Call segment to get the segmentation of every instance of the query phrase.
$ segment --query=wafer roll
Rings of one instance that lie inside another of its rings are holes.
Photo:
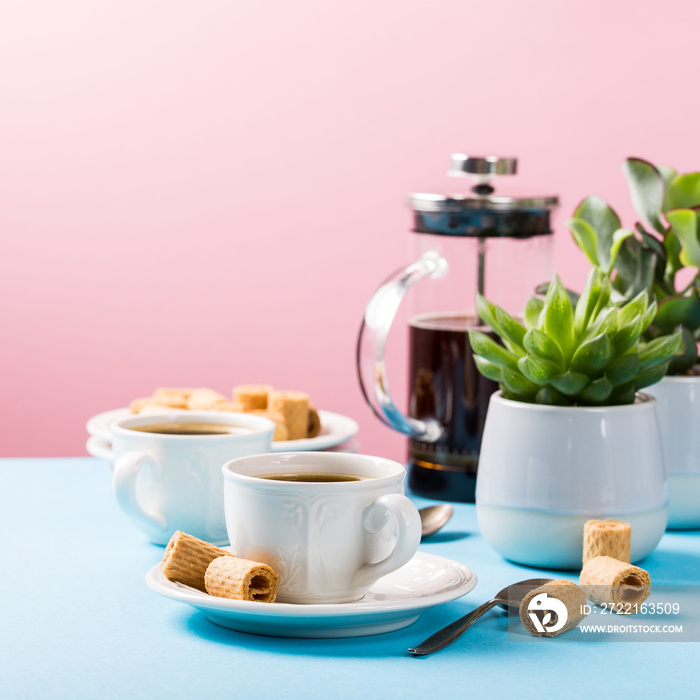
[[[614,520],[588,520],[584,526],[583,551],[583,564],[596,556],[607,556],[623,562],[630,563],[631,539],[631,524]]]
[[[583,589],[571,581],[563,580],[555,580],[530,591],[522,600],[519,611],[520,618],[527,631],[534,636],[549,637],[554,637],[578,625],[585,617],[584,607],[586,603],[586,597]],[[565,622],[560,627],[561,617],[565,615]]]
[[[261,384],[251,384],[234,387],[233,392],[234,401],[238,402],[242,405],[245,412],[259,410],[264,410],[268,408],[268,396],[272,390],[272,386]]]
[[[645,601],[650,593],[650,577],[648,572],[643,569],[607,556],[600,556],[589,560],[584,565],[579,578],[579,583],[583,588],[588,599],[599,605],[609,606],[617,612],[629,614],[636,612],[636,607]]]
[[[231,599],[264,602],[273,602],[276,598],[279,581],[279,575],[268,565],[234,557],[219,557],[210,563],[205,574],[205,582],[206,592],[213,596]]]
[[[234,558],[232,554],[211,544],[180,531],[176,531],[170,539],[166,547],[160,567],[163,574],[169,580],[187,585],[205,592],[205,574],[208,566],[214,559],[223,557]]]
[[[237,402],[233,401],[228,401],[224,400],[213,404],[210,410],[225,412],[235,412],[240,413],[244,412],[241,404]]]
[[[297,391],[274,391],[270,393],[268,403],[268,409],[280,413],[284,416],[288,432],[288,439],[291,440],[306,438],[309,424],[309,398],[306,393]]]
[[[162,387],[156,389],[153,393],[153,397],[157,399],[165,398],[171,401],[176,401],[181,405],[177,406],[183,409],[187,407],[187,401],[193,390],[189,388],[174,388]]]
[[[211,389],[205,388],[200,388],[192,391],[187,401],[187,408],[190,410],[213,410],[216,405],[227,401],[226,397],[219,393]]]
[[[263,410],[254,410],[249,412],[249,413],[263,417],[273,421],[276,427],[273,436],[273,441],[285,441],[289,439],[288,432],[284,417],[281,413],[273,411]]]
[[[309,406],[309,416],[307,434],[307,438],[313,438],[318,436],[320,432],[321,428],[321,423],[320,418],[318,412],[311,403]]]

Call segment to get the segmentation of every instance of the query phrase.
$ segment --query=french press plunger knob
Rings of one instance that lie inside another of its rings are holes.
[[[484,156],[469,156],[465,154],[456,153],[451,155],[451,164],[447,175],[454,177],[471,177],[474,183],[472,190],[475,194],[484,195],[494,193],[494,188],[490,183],[493,176],[514,175],[517,171],[517,159],[510,157]]]

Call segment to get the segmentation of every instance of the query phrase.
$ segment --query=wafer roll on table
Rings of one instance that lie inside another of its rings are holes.
[[[565,580],[554,580],[530,591],[522,600],[519,611],[521,621],[528,632],[534,636],[549,637],[554,637],[577,626],[586,616],[585,612],[586,596],[582,588],[573,582]],[[531,608],[531,602],[538,596],[543,595],[550,599],[549,605],[561,604],[565,607],[566,620],[562,627],[550,632],[546,628],[556,627],[559,619],[559,613],[554,609],[543,607],[542,612],[538,612],[537,600]],[[543,629],[538,629],[531,615],[537,616]],[[546,614],[551,612],[551,617],[546,624],[542,622],[547,619]]]
[[[212,560],[205,573],[205,585],[206,591],[209,595],[230,599],[273,603],[276,597],[279,583],[279,576],[269,565],[234,557],[224,557]]]
[[[639,605],[647,599],[650,593],[650,577],[648,572],[636,566],[620,561],[608,556],[599,556],[591,559],[585,563],[580,575],[579,582],[585,592],[588,599],[599,605],[611,606],[616,612],[627,613],[637,612],[635,606]]]
[[[232,554],[211,544],[180,531],[176,531],[170,539],[166,547],[160,567],[163,574],[167,579],[184,584],[205,592],[205,574],[208,566],[215,559],[222,557],[235,558]]]
[[[588,520],[584,526],[583,553],[583,564],[596,556],[608,556],[622,562],[630,563],[631,543],[631,524],[615,520]]]

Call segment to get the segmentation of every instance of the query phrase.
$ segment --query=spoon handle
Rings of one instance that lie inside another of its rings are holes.
[[[449,645],[465,632],[474,622],[492,608],[499,603],[499,599],[491,599],[464,616],[460,618],[438,631],[416,647],[407,649],[413,656],[421,656],[430,654],[438,651]]]

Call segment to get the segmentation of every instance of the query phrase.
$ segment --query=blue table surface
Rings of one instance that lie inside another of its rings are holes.
[[[449,648],[428,657],[414,659],[406,651],[449,622],[473,609],[509,583],[539,575],[551,578],[552,574],[506,562],[481,539],[473,505],[455,504],[455,516],[443,531],[422,543],[419,549],[465,563],[478,574],[478,586],[467,596],[424,612],[414,624],[395,632],[358,638],[321,640],[275,638],[235,632],[215,626],[202,613],[152,592],[145,584],[145,574],[162,556],[163,548],[150,544],[119,510],[111,492],[111,474],[105,462],[90,458],[0,460],[0,506],[1,540],[0,698],[233,698],[256,697],[352,698],[513,697],[572,697],[594,692],[596,697],[694,697],[700,677],[700,643],[691,641],[633,642],[532,639],[532,643],[517,643],[507,631],[507,616],[494,610]],[[650,572],[653,584],[700,584],[700,532],[667,533],[656,551],[641,564]],[[555,577],[576,580],[572,572]],[[418,506],[427,502],[415,497]]]

